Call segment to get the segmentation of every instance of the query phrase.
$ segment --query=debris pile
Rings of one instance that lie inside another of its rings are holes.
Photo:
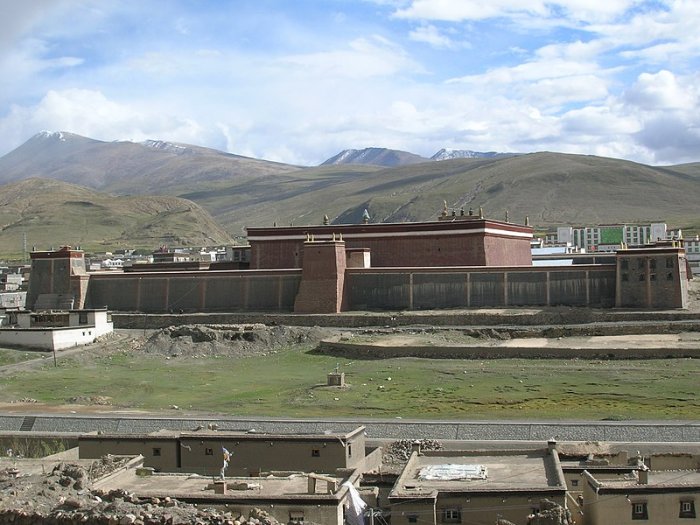
[[[440,450],[443,448],[440,442],[436,440],[430,439],[410,440],[412,439],[402,439],[393,442],[386,448],[384,456],[385,462],[389,462],[404,461],[408,460],[415,446],[422,450]]]
[[[205,357],[244,357],[267,354],[285,346],[306,343],[316,343],[330,334],[328,329],[281,326],[268,326],[260,324],[248,324],[246,325],[178,325],[156,331],[138,350],[146,353],[166,355],[166,359],[182,357],[198,358]]]

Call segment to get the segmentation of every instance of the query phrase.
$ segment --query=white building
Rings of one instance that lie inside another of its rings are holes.
[[[663,240],[672,239],[671,235],[678,235],[679,231],[669,232],[666,223],[648,223],[646,224],[614,224],[590,226],[562,226],[557,228],[556,243],[561,244],[575,246],[587,252],[592,251],[616,251],[623,243],[630,246],[636,246]]]

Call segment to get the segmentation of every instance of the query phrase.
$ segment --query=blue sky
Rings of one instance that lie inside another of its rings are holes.
[[[41,130],[68,131],[103,140],[170,140],[212,147],[243,155],[312,166],[346,148],[391,147],[429,156],[441,148],[523,152],[547,150],[624,158],[655,165],[700,161],[700,3],[696,0],[429,0],[120,0],[0,0],[4,15],[0,23],[0,154],[6,153]]]

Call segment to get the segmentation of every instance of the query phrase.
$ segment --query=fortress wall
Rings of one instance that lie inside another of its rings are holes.
[[[87,308],[107,305],[112,311],[137,311],[149,313],[164,312],[207,312],[249,310],[256,311],[292,311],[301,279],[301,270],[253,271],[240,271],[181,272],[93,274],[90,278],[86,303]]]
[[[552,306],[556,305],[573,306],[612,307],[615,301],[615,269],[597,266],[580,266],[575,269],[554,267],[464,268],[422,268],[414,271],[409,268],[349,269],[346,275],[346,298],[348,310],[406,310],[452,308],[535,306]]]

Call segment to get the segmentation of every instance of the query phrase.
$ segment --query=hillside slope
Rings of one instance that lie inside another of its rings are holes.
[[[208,148],[160,141],[147,141],[143,143],[125,142],[104,142],[65,132],[41,132],[14,150],[0,158],[0,183],[14,182],[32,177],[51,178],[100,190],[128,194],[175,194],[202,185],[207,187],[222,182],[242,181],[295,171],[299,167],[233,155]]]
[[[493,159],[455,159],[387,169],[372,167],[325,167],[294,172],[294,179],[272,189],[257,185],[255,198],[244,199],[229,207],[222,205],[222,194],[189,194],[185,196],[203,204],[230,231],[236,231],[245,225],[298,224],[320,223],[325,213],[337,223],[360,222],[364,208],[368,209],[373,222],[389,222],[436,219],[445,199],[449,207],[457,210],[482,207],[487,217],[502,219],[508,210],[510,221],[522,222],[529,216],[531,224],[542,227],[564,224],[588,224],[663,220],[674,226],[700,228],[700,210],[697,197],[700,193],[700,176],[666,167],[658,168],[616,159],[553,153],[537,153],[514,157]],[[232,194],[243,189],[231,187]]]
[[[29,248],[46,249],[68,244],[91,250],[101,250],[123,247],[140,247],[151,249],[163,244],[197,246],[227,244],[232,242],[231,237],[198,205],[190,201],[175,197],[115,196],[55,180],[33,178],[0,187],[0,253],[6,256],[21,254],[24,234]]]

